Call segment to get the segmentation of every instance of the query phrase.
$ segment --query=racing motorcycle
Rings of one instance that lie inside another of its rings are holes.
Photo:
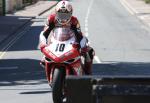
[[[76,38],[74,33],[70,28],[64,27],[58,27],[51,31],[51,32],[47,40],[48,44],[42,51],[45,56],[45,68],[47,79],[49,84],[52,88],[52,95],[54,103],[62,103],[63,99],[63,96],[64,98],[66,93],[65,86],[65,77],[68,75],[73,75],[80,76],[84,74],[83,68],[83,64],[85,64],[81,61],[84,61],[81,55],[79,48],[79,44],[77,43],[76,42]]]

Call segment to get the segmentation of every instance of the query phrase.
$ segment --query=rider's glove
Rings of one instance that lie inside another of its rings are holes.
[[[88,47],[83,47],[85,48],[81,48],[81,55],[84,55],[87,51],[88,53]]]

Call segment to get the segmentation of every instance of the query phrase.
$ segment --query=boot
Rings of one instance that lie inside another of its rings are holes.
[[[92,75],[92,62],[86,62],[85,61],[84,68],[85,75]]]

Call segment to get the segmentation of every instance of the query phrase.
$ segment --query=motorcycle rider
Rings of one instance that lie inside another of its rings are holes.
[[[72,15],[73,10],[72,6],[69,1],[63,0],[61,1],[57,4],[55,9],[55,13],[48,16],[45,26],[43,30],[40,34],[40,46],[41,52],[43,48],[47,45],[47,41],[46,41],[51,31],[52,30],[56,27],[66,27],[66,26],[71,28],[74,32],[77,39],[77,43],[80,44],[81,54],[84,56],[85,60],[84,68],[83,69],[86,75],[88,75],[92,74],[92,70],[91,72],[93,59],[94,54],[94,50],[90,47],[89,47],[87,38],[83,35],[81,31],[79,22],[77,18],[73,16]],[[44,65],[44,60],[41,60],[41,65]]]

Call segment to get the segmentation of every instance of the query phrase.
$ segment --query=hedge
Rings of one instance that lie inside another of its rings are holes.
[[[150,3],[150,0],[143,0],[147,3]]]

